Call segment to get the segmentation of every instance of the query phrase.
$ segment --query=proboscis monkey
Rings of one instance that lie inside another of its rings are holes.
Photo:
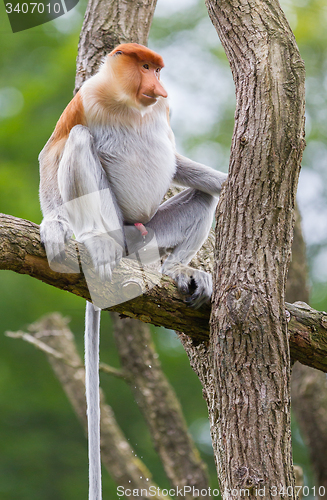
[[[65,257],[65,245],[72,235],[87,248],[98,276],[103,280],[110,280],[113,269],[122,257],[142,245],[139,240],[154,235],[161,255],[167,255],[161,271],[172,277],[181,291],[191,295],[187,300],[191,306],[198,307],[211,297],[212,283],[210,274],[187,266],[208,235],[221,186],[228,176],[176,153],[173,133],[170,126],[167,93],[160,80],[160,72],[164,65],[161,56],[141,45],[130,43],[117,46],[105,59],[97,74],[86,81],[63,112],[52,135],[40,155],[40,199],[44,218],[41,224],[41,238],[46,250],[49,262],[59,261]],[[99,383],[98,372],[99,328],[100,310],[87,301],[85,338],[86,348],[86,379],[88,410],[90,481],[89,500],[101,500]],[[188,188],[161,204],[163,198],[172,182]]]

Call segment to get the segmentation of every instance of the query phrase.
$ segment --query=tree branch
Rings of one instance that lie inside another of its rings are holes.
[[[315,474],[316,483],[319,487],[317,493],[317,498],[327,500],[327,482],[326,459],[327,435],[327,382],[326,375],[311,369],[300,364],[296,363],[292,371],[292,409],[295,413],[302,435],[309,449],[311,461]]]
[[[162,370],[161,365],[154,347],[149,326],[139,321],[128,319],[120,320],[118,314],[112,314],[114,336],[123,369],[129,374],[127,380],[143,415],[147,422],[155,448],[160,457],[166,473],[173,487],[179,487],[190,486],[200,490],[209,488],[206,467],[188,432],[180,403],[174,391]],[[191,492],[185,494],[185,499],[191,500],[194,496]]]
[[[9,332],[9,336],[27,341],[45,352],[52,367],[86,432],[87,429],[86,418],[85,383],[85,370],[81,359],[76,349],[73,335],[67,325],[68,321],[56,312],[45,317],[29,326],[29,333],[17,332],[16,334]],[[152,480],[151,473],[140,459],[135,456],[131,447],[117,423],[111,407],[105,401],[103,394],[101,394],[101,450],[102,462],[118,486],[130,489],[148,490],[152,486],[152,492],[156,491],[153,497],[157,500],[170,499],[160,493],[156,484]]]
[[[142,273],[134,267],[131,262],[120,264],[120,271],[119,280],[114,271],[113,284],[103,286],[103,296],[115,295],[115,286],[121,286],[123,274],[126,283],[130,283],[132,274],[134,281],[144,287],[144,294],[130,301],[114,306],[110,310],[145,322],[175,330],[187,332],[188,336],[192,338],[195,343],[207,342],[209,338],[209,328],[210,306],[204,306],[196,311],[188,307],[183,301],[183,297],[178,291],[174,283],[170,278],[163,276],[159,285],[148,291],[143,284]],[[11,270],[21,274],[27,274],[50,285],[70,292],[85,299],[90,301],[90,295],[86,283],[82,274],[68,274],[57,273],[51,270],[48,265],[45,252],[40,242],[39,231],[39,226],[31,222],[8,215],[0,214],[0,270]],[[292,358],[327,373],[327,314],[323,312],[318,312],[303,303],[285,304],[290,318],[288,326]],[[68,251],[68,259],[76,250],[73,242]],[[149,269],[148,277],[154,276],[153,281],[157,280],[158,274]]]

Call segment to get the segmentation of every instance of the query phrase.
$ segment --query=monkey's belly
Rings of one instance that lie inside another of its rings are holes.
[[[114,189],[115,194],[125,222],[133,224],[139,222],[144,224],[150,221],[157,211],[163,197],[169,188],[162,190],[152,190],[152,192],[142,190],[141,188],[136,190],[132,185],[130,190],[127,186],[124,192],[116,193],[116,190]]]
[[[173,151],[161,151],[158,147],[146,157],[139,155],[126,155],[123,159],[116,156],[115,161],[107,162],[106,167],[110,184],[117,203],[122,213],[124,221],[133,224],[139,222],[144,224],[150,221],[157,211],[162,200],[169,188],[175,173],[176,168],[175,163],[175,156]]]
[[[113,193],[122,213],[124,220],[129,223],[146,223],[152,219],[169,188],[176,171],[175,150],[167,132],[167,121],[165,116],[165,121],[156,125],[143,123],[143,128],[138,131],[131,129],[111,129],[107,138],[95,142],[100,153],[100,157]]]

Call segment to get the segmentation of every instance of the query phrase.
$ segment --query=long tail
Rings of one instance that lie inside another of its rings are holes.
[[[101,310],[94,306],[91,302],[86,302],[85,329],[85,346],[86,394],[87,408],[88,430],[88,445],[89,467],[89,500],[102,500],[101,481],[101,468],[100,445],[100,406],[99,383],[99,342],[100,318]]]

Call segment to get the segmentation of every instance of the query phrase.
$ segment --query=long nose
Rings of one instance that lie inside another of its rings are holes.
[[[168,94],[157,78],[155,76],[155,83],[154,92],[156,96],[156,97],[163,96],[161,97],[167,98],[168,96]]]
[[[145,76],[144,81],[144,91],[155,98],[157,98],[161,96],[167,99],[168,95],[168,94],[164,88],[161,84],[154,70],[148,72]]]

